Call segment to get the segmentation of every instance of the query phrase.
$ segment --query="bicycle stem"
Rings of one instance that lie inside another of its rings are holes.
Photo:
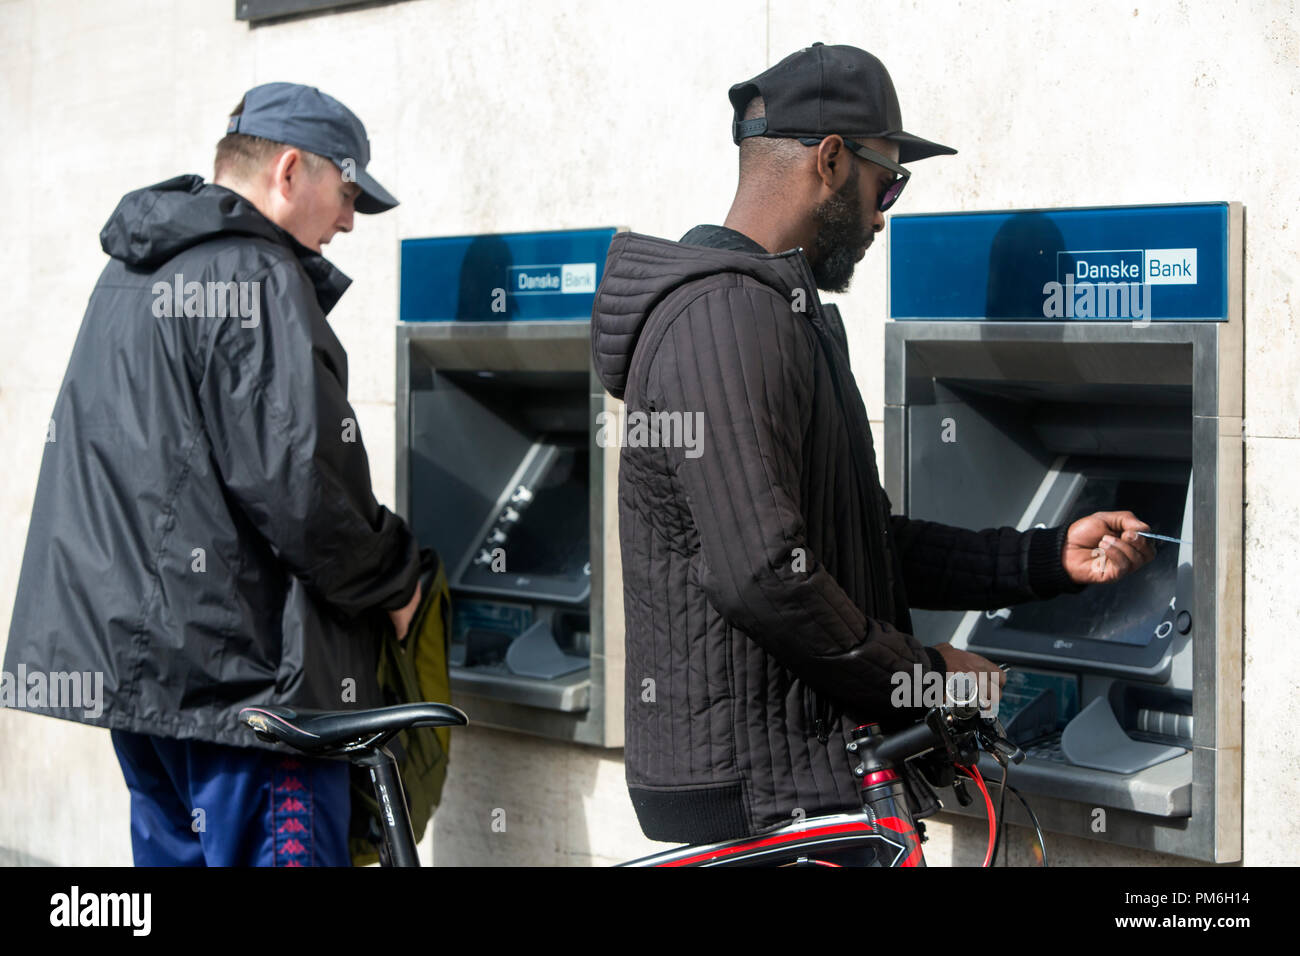
[[[896,762],[890,755],[900,747],[902,753],[915,753],[917,748],[926,749],[933,732],[923,724],[919,729],[927,732],[921,735],[916,728],[885,738],[878,724],[868,724],[854,730],[846,749],[851,759],[860,756],[861,762],[853,768],[855,776],[862,780],[861,796],[864,812],[870,816],[879,831],[890,831],[904,841],[898,865],[906,867],[926,867],[921,845],[923,839],[909,809],[903,778],[895,767]]]

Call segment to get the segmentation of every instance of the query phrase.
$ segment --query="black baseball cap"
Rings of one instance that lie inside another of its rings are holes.
[[[384,212],[398,205],[398,201],[366,171],[370,156],[370,145],[364,127],[359,118],[340,102],[314,87],[284,82],[273,82],[254,87],[244,95],[243,112],[230,118],[226,133],[240,133],[263,138],[309,151],[332,161],[348,179],[357,183],[361,190],[355,202],[355,210],[366,215]]]
[[[942,154],[955,155],[956,150],[903,131],[898,97],[885,66],[877,57],[854,46],[815,44],[794,53],[752,79],[733,85],[728,94],[734,108],[733,139],[737,144],[749,136],[820,139],[833,133],[856,140],[876,138],[898,143],[900,164]],[[742,116],[752,97],[763,97],[766,116],[747,121]]]

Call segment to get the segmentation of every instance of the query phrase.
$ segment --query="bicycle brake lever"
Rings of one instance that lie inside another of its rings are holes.
[[[979,736],[984,747],[992,753],[996,759],[1000,756],[1005,758],[1016,764],[1020,763],[1027,757],[1020,747],[1006,737],[1003,726],[997,717],[987,718],[979,731]]]
[[[1018,764],[1022,762],[1026,756],[1022,749],[1017,745],[1010,741],[1004,738],[994,738],[988,741],[994,750],[1008,759],[1013,763]]]

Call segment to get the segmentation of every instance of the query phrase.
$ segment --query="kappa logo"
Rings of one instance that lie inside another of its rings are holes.
[[[300,866],[312,861],[312,807],[311,776],[301,779],[295,772],[303,767],[301,762],[291,757],[280,761],[273,783],[274,803],[274,857],[276,866]]]

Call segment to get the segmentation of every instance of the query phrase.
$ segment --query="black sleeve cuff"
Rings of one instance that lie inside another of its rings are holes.
[[[1062,557],[1069,525],[1062,525],[1055,528],[1035,529],[1031,531],[1027,557],[1029,586],[1039,598],[1044,599],[1063,593],[1080,593],[1087,585],[1073,582],[1064,568]]]
[[[386,611],[396,611],[406,607],[414,596],[420,582],[421,568],[421,561],[417,550],[414,560],[410,561],[401,573],[398,579],[400,590],[387,600],[382,602],[377,606]],[[415,543],[412,537],[411,542],[412,546],[411,550],[415,550]]]
[[[946,666],[943,657],[937,649],[931,646],[926,646],[924,649],[929,660],[931,670],[936,671],[941,674],[945,674],[946,670]]]

